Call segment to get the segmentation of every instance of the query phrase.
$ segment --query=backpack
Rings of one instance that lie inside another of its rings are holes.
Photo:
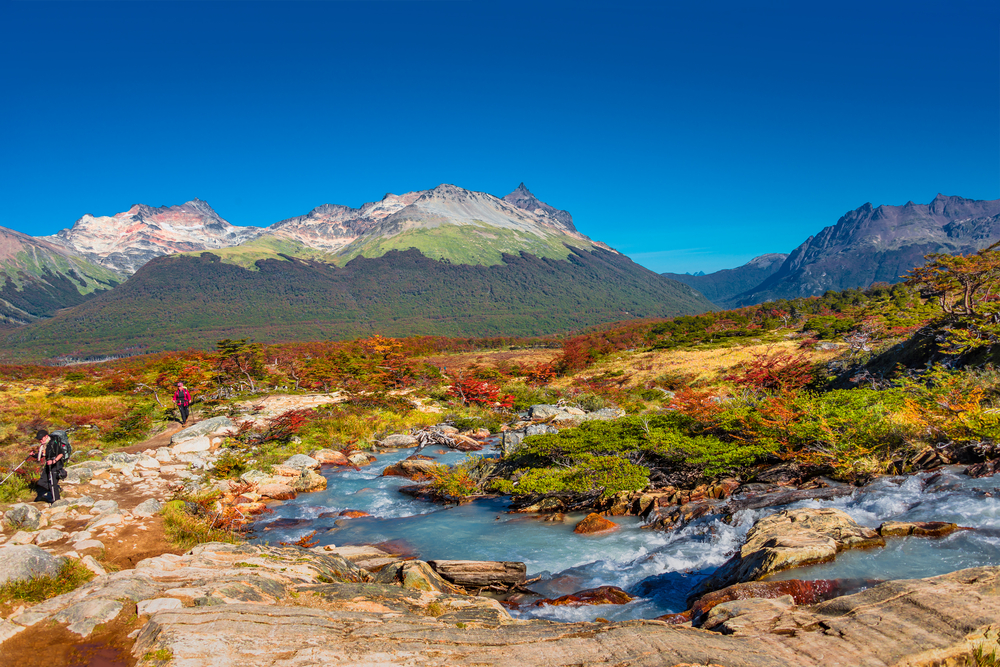
[[[52,432],[49,434],[50,438],[55,439],[60,446],[60,450],[63,455],[63,462],[68,461],[72,455],[73,451],[68,435],[65,430],[58,430]]]

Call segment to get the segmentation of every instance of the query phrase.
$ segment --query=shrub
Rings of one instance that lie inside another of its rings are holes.
[[[732,381],[738,385],[763,390],[783,390],[798,389],[812,382],[816,376],[814,366],[806,355],[780,351],[772,354],[764,352],[755,354],[751,360],[735,367],[724,379]]]
[[[536,404],[552,404],[557,402],[561,396],[560,392],[546,387],[532,387],[522,383],[510,383],[503,386],[503,391],[514,397],[512,408],[517,411],[522,411]]]
[[[209,542],[217,542],[236,543],[241,541],[239,535],[231,531],[221,529],[215,526],[215,521],[209,519],[207,514],[196,515],[190,512],[187,504],[180,499],[167,502],[161,512],[164,520],[164,527],[168,540],[179,548],[188,549],[199,544]]]
[[[501,388],[484,380],[479,380],[473,377],[457,378],[450,387],[447,393],[461,400],[463,404],[485,406],[506,409],[513,407],[515,399],[513,395],[501,394]]]
[[[103,440],[110,444],[118,444],[131,443],[144,438],[147,434],[152,424],[155,407],[154,403],[139,403],[130,408],[111,430],[104,435]]]

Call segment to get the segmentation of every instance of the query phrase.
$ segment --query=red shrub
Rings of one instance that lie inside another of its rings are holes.
[[[784,390],[801,388],[813,381],[815,373],[813,365],[805,354],[793,354],[789,352],[777,352],[773,354],[763,352],[754,355],[753,359],[737,366],[724,379],[732,381],[741,386],[767,390]]]
[[[458,398],[465,404],[475,404],[490,407],[509,409],[513,406],[514,399],[513,395],[501,395],[499,387],[488,382],[469,377],[457,378],[447,392]]]

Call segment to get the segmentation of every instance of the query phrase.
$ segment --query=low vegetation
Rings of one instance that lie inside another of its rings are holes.
[[[447,420],[463,431],[499,431],[530,405],[558,403],[588,412],[619,407],[628,416],[524,438],[523,447],[498,464],[478,460],[439,470],[431,484],[443,495],[458,496],[494,492],[516,494],[599,490],[605,494],[671,483],[696,484],[731,475],[751,479],[760,464],[787,461],[819,467],[836,478],[857,482],[887,471],[908,472],[922,450],[973,446],[991,452],[1000,436],[1000,374],[989,364],[1000,329],[992,323],[1000,309],[995,283],[997,250],[990,249],[964,259],[935,256],[907,282],[667,320],[641,320],[595,329],[561,341],[511,338],[476,339],[367,337],[351,341],[262,345],[242,339],[220,339],[214,352],[188,351],[73,367],[0,366],[0,471],[5,477],[27,454],[34,428],[70,429],[79,459],[147,438],[175,417],[170,398],[174,382],[182,379],[194,394],[198,415],[253,415],[260,398],[269,394],[332,393],[334,402],[247,423],[224,443],[225,451],[213,473],[234,480],[250,469],[265,470],[292,454],[327,448],[347,451],[367,448],[387,434],[412,431]],[[204,505],[197,499],[190,504],[171,504],[163,514],[178,545],[233,536],[191,506]],[[25,499],[33,470],[29,464],[0,486],[0,502]]]
[[[94,573],[87,569],[78,560],[67,559],[56,576],[40,576],[21,581],[10,581],[0,585],[0,605],[16,603],[36,603],[71,591],[90,580],[94,577]]]

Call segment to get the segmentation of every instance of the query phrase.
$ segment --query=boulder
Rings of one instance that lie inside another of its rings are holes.
[[[535,602],[534,606],[590,605],[619,604],[626,604],[632,601],[632,596],[616,586],[601,586],[596,588],[583,590],[554,599],[546,599]]]
[[[546,434],[553,434],[558,433],[558,429],[546,424],[532,424],[525,427],[523,431],[525,436],[541,435]]]
[[[73,544],[73,549],[78,552],[86,551],[91,549],[98,550],[104,550],[105,546],[101,541],[93,539],[87,539],[81,540]]]
[[[80,563],[89,570],[98,576],[103,576],[107,574],[106,570],[99,564],[93,556],[89,555],[86,555],[80,558]]]
[[[119,508],[117,501],[111,500],[101,500],[94,503],[91,513],[104,513],[117,511]]]
[[[626,416],[625,410],[618,408],[603,408],[593,412],[587,413],[584,418],[586,420],[597,420],[608,421],[622,418]]]
[[[243,473],[240,477],[241,481],[248,484],[259,484],[264,480],[269,478],[269,475],[259,470],[254,469]]]
[[[136,463],[136,467],[148,470],[158,470],[161,466],[160,461],[153,457],[145,454],[142,454]]]
[[[565,413],[564,409],[558,406],[545,404],[537,404],[529,407],[528,411],[529,415],[532,420],[541,420],[551,418]]]
[[[297,492],[303,493],[306,492],[312,492],[326,489],[327,485],[326,478],[312,470],[304,468],[299,476],[291,483],[291,487]]]
[[[104,461],[110,464],[112,469],[117,470],[125,468],[131,468],[135,466],[142,456],[141,454],[131,454],[123,452],[114,452],[104,457]]]
[[[417,560],[389,564],[375,575],[374,583],[393,584],[399,585],[403,588],[446,593],[460,593],[465,592],[443,578],[426,562]]]
[[[89,530],[109,526],[116,526],[124,523],[124,516],[118,512],[110,512],[99,515],[86,524],[86,528]]]
[[[455,450],[465,452],[478,451],[483,448],[483,444],[473,438],[459,434],[450,435],[450,440],[449,447]]]
[[[348,465],[349,463],[348,459],[342,452],[331,449],[322,449],[311,452],[309,456],[317,461],[321,464],[344,465]]]
[[[591,513],[584,519],[579,522],[574,528],[574,532],[578,534],[589,534],[609,532],[617,530],[619,526],[613,522],[596,513]]]
[[[208,452],[211,448],[211,440],[207,437],[203,436],[185,440],[171,447],[171,455],[176,456],[183,454],[191,454],[201,452]]]
[[[34,543],[40,546],[60,541],[66,537],[66,533],[57,529],[48,529],[39,531],[35,537]]]
[[[296,491],[290,486],[283,484],[266,484],[258,487],[257,491],[261,496],[275,500],[289,500],[294,499],[297,495]]]
[[[4,514],[3,522],[5,527],[16,530],[38,530],[41,520],[41,514],[40,510],[32,505],[24,503],[19,503],[11,506]]]
[[[691,599],[697,598],[706,593],[738,583],[758,580],[777,571],[832,560],[839,551],[852,548],[865,548],[885,545],[884,539],[873,530],[859,525],[843,511],[832,508],[806,508],[782,511],[758,520],[748,533],[744,544],[736,554],[696,588]]]
[[[12,545],[23,545],[32,544],[35,540],[37,533],[24,531],[19,531],[8,540],[7,544]]]
[[[67,476],[59,483],[62,485],[75,485],[87,483],[93,479],[93,470],[87,467],[71,468],[67,467],[65,470]]]
[[[0,551],[0,585],[10,582],[21,581],[43,576],[54,577],[58,575],[66,559],[52,555],[35,545],[28,544],[24,545],[4,546]]]
[[[347,457],[350,464],[360,467],[369,465],[376,460],[375,457],[363,452],[354,452]]]
[[[362,518],[372,516],[368,513],[360,510],[354,510],[348,509],[340,512],[338,516],[346,518]]]
[[[721,603],[711,609],[701,627],[729,635],[738,634],[752,634],[753,629],[759,627],[765,627],[795,605],[793,598],[789,595],[769,599],[759,598],[743,600],[737,600]]]
[[[417,439],[415,436],[407,434],[395,434],[387,436],[380,441],[380,444],[385,447],[396,448],[398,449],[414,447],[419,444]]]
[[[413,455],[395,464],[386,467],[381,476],[394,476],[403,477],[415,481],[424,481],[432,478],[441,465],[432,458],[420,455]]]
[[[504,455],[509,455],[520,449],[524,436],[524,432],[514,431],[506,431],[501,434],[500,447]]]
[[[883,537],[909,536],[928,537],[942,537],[959,530],[969,530],[969,528],[959,526],[955,523],[943,522],[904,522],[886,521],[879,526],[878,533]]]
[[[809,605],[855,592],[873,583],[865,580],[804,580],[790,579],[775,581],[759,581],[736,584],[707,594],[695,601],[690,610],[676,614],[668,614],[658,619],[673,623],[693,622],[696,626],[701,624],[707,615],[715,606],[732,601],[755,599],[776,599],[788,595],[797,605]]]
[[[292,468],[300,469],[307,468],[313,470],[318,470],[322,464],[317,459],[301,454],[295,454],[284,461],[281,465]]]
[[[220,434],[234,428],[234,423],[227,417],[221,416],[204,420],[184,429],[180,430],[171,437],[171,444],[174,445],[197,438],[210,436],[216,434]]]
[[[133,509],[132,514],[137,517],[146,518],[156,515],[162,510],[162,505],[158,500],[151,498],[142,502]]]

